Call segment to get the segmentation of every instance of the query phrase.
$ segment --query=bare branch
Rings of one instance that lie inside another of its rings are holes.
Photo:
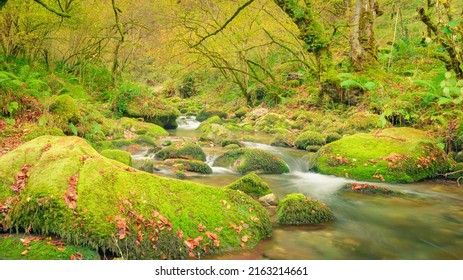
[[[195,48],[207,39],[217,34],[227,27],[226,26],[232,22],[240,13],[240,12],[256,0],[248,0],[248,1],[238,8],[235,12],[220,28],[204,37],[198,42],[195,44],[191,46],[191,48]]]
[[[49,11],[57,15],[63,17],[68,18],[72,17],[69,14],[55,9],[44,2],[45,1],[39,0],[35,0],[33,1],[39,4]]]

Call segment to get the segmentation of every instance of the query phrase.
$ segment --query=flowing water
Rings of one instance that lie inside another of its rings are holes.
[[[340,191],[341,186],[346,183],[347,179],[313,173],[308,171],[309,163],[306,152],[293,149],[278,148],[263,144],[245,142],[246,146],[268,150],[284,159],[290,168],[290,173],[282,175],[260,175],[280,199],[289,193],[300,192],[326,203],[333,211],[336,218],[334,222],[321,225],[305,226],[281,226],[274,223],[273,236],[263,241],[254,250],[213,256],[214,259],[361,259],[463,259],[463,189],[454,183],[434,180],[410,184],[380,184],[388,188],[404,192],[408,195],[404,197],[394,197],[367,195]],[[211,175],[192,176],[190,180],[201,183],[221,187],[226,185],[241,177],[227,169],[214,167]],[[200,124],[193,119],[179,120],[179,129],[170,132],[172,140],[179,141],[197,136],[194,129]],[[220,149],[213,147],[204,149],[208,156],[208,162],[211,166],[217,155],[225,151]],[[269,208],[270,216],[275,219],[275,208]]]

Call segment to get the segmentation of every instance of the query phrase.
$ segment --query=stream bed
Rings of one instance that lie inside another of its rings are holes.
[[[317,174],[309,171],[307,152],[291,149],[268,146],[263,135],[262,143],[244,142],[245,146],[268,150],[284,159],[290,168],[290,173],[282,175],[260,175],[276,195],[281,199],[287,194],[299,192],[326,203],[333,211],[336,219],[330,223],[320,225],[300,226],[283,226],[273,223],[273,236],[263,241],[253,250],[226,253],[208,257],[212,259],[270,259],[297,260],[400,259],[410,260],[463,259],[463,188],[452,182],[431,180],[410,184],[377,184],[385,187],[407,193],[405,197],[392,197],[377,195],[369,195],[340,191],[348,179]],[[213,167],[213,174],[192,176],[187,180],[218,187],[224,187],[242,176],[227,169]],[[179,121],[179,126],[168,138],[172,141],[183,141],[197,137],[195,129],[200,124],[193,119],[184,118]],[[208,164],[212,165],[215,157],[226,150],[216,147],[203,149],[208,155]],[[271,218],[275,217],[275,208],[268,208]],[[170,174],[160,173],[166,177]]]

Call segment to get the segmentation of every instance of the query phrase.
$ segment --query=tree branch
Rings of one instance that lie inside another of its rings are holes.
[[[209,34],[202,38],[201,39],[200,41],[195,44],[191,46],[191,48],[195,48],[207,39],[217,34],[227,27],[226,26],[232,22],[234,18],[236,18],[242,10],[248,6],[256,0],[248,0],[248,1],[238,8],[232,16],[218,29],[212,33]]]
[[[72,17],[67,13],[60,11],[57,10],[53,8],[44,2],[45,1],[39,0],[35,0],[33,1],[39,4],[49,11],[59,16],[67,18],[68,18]]]

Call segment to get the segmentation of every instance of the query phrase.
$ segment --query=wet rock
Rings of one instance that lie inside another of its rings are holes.
[[[254,120],[255,120],[269,113],[268,109],[264,108],[259,108],[254,110],[249,114],[249,116],[250,118]]]
[[[279,200],[277,196],[273,193],[272,193],[265,195],[259,198],[258,201],[264,206],[278,206],[279,202]]]
[[[254,173],[249,173],[238,180],[227,186],[227,188],[241,191],[253,197],[254,198],[258,198],[272,193],[267,183],[264,182],[259,176]]]
[[[186,142],[184,143],[178,143],[178,144],[166,147],[156,153],[155,157],[159,159],[177,158],[197,160],[202,161],[206,161],[206,156],[201,147],[195,144]]]
[[[257,173],[276,174],[288,173],[289,169],[285,162],[280,158],[265,150],[250,148],[242,148],[238,149],[234,149],[229,151],[217,158],[213,165],[232,169],[242,174],[246,174],[253,171]]]
[[[279,204],[277,210],[277,217],[276,222],[282,224],[288,225],[299,224],[307,224],[322,223],[334,220],[334,216],[332,212],[327,205],[311,198],[306,197],[304,194],[298,193],[290,194],[284,197]]]
[[[384,187],[380,187],[372,184],[364,183],[346,183],[341,189],[341,190],[346,191],[350,191],[355,193],[370,194],[378,194],[392,196],[404,196],[405,194],[399,191],[390,190],[390,189]]]

